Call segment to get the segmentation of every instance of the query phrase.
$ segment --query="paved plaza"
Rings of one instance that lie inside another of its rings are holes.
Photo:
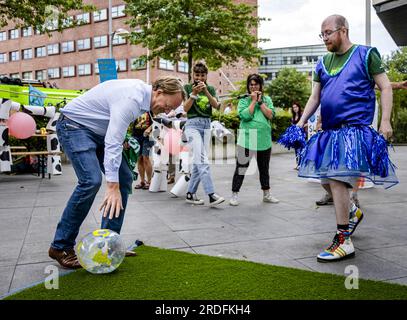
[[[227,198],[227,202],[216,208],[189,205],[181,198],[173,198],[167,193],[151,193],[145,190],[135,190],[129,199],[122,235],[127,245],[140,238],[146,245],[207,255],[232,258],[314,271],[344,275],[346,265],[357,265],[360,278],[377,280],[407,285],[407,194],[406,190],[407,174],[407,146],[398,146],[391,153],[391,158],[398,168],[397,173],[401,183],[387,191],[379,187],[360,190],[359,197],[365,217],[352,238],[356,249],[356,258],[335,263],[317,263],[316,256],[331,240],[336,229],[336,224],[333,206],[316,207],[315,203],[323,194],[321,186],[317,183],[298,178],[293,153],[279,153],[277,147],[273,154],[270,166],[272,194],[280,200],[279,204],[263,203],[257,172],[246,177],[239,197],[240,205],[232,208],[228,203],[234,167],[234,158],[213,164],[212,169],[216,191]],[[46,279],[45,268],[50,265],[58,265],[48,257],[47,252],[63,209],[75,185],[76,177],[71,166],[65,163],[62,176],[55,176],[50,179],[42,179],[35,175],[0,175],[0,297]],[[100,224],[100,215],[97,210],[104,192],[103,188],[99,193],[90,213],[82,226],[79,237],[98,228]],[[200,187],[198,195],[203,197],[203,191]]]

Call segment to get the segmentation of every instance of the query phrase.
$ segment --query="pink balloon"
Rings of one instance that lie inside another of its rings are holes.
[[[36,129],[36,125],[35,121],[32,116],[22,112],[18,112],[11,115],[8,120],[9,134],[14,137],[20,139],[26,139],[30,137],[34,134]]]
[[[180,130],[178,130],[171,128],[167,133],[164,138],[164,148],[172,155],[178,155],[181,150],[181,136],[182,134]]]

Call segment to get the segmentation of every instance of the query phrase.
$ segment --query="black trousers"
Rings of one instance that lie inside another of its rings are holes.
[[[271,148],[263,151],[256,151],[247,149],[237,145],[237,156],[236,167],[233,178],[232,187],[232,192],[239,192],[241,187],[248,167],[253,156],[256,158],[260,181],[262,191],[263,190],[269,190],[270,188],[269,164],[271,155]]]

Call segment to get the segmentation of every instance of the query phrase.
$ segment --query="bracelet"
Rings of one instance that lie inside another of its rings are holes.
[[[191,98],[194,100],[197,100],[198,98],[198,96],[191,94],[190,97]]]

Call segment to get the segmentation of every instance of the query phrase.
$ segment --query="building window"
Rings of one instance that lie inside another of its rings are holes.
[[[105,36],[98,36],[94,37],[94,48],[99,48],[108,46],[107,35],[103,35]]]
[[[101,9],[101,10],[93,12],[93,18],[94,22],[96,22],[103,21],[108,19],[107,14],[107,9]]]
[[[60,78],[60,68],[52,68],[48,69],[48,79],[51,79]]]
[[[91,49],[91,39],[89,38],[85,38],[87,39],[83,39],[77,40],[77,47],[79,51],[82,50],[87,50]]]
[[[316,63],[318,60],[318,56],[306,56],[306,61],[309,63]]]
[[[114,45],[125,44],[127,43],[126,39],[117,34],[115,34],[113,38],[112,44]]]
[[[75,50],[75,45],[74,41],[66,41],[68,42],[63,42],[62,45],[62,52],[66,53],[69,52],[74,52]]]
[[[261,57],[260,64],[261,66],[265,66],[268,65],[268,57]]]
[[[9,60],[12,61],[16,61],[20,60],[20,56],[19,51],[12,51],[14,52],[10,52],[10,56]]]
[[[20,78],[20,77],[19,73],[11,73],[10,76],[10,78],[15,79]]]
[[[187,73],[188,71],[188,63],[183,61],[179,61],[178,64],[178,72],[180,72]]]
[[[22,54],[23,60],[32,59],[33,57],[33,51],[30,47],[30,49],[26,49],[22,50]]]
[[[41,80],[39,81],[46,80],[47,75],[47,71],[45,70],[38,70],[35,72],[35,76],[36,80]]]
[[[43,26],[44,30],[46,30],[53,31],[58,29],[58,19],[53,19],[51,20],[46,20],[46,22]]]
[[[160,69],[169,70],[174,70],[174,64],[171,62],[167,60],[160,58],[159,61],[159,67]]]
[[[13,30],[9,30],[9,39],[15,39],[19,38],[19,29],[11,29]]]
[[[146,69],[146,61],[144,59],[136,58],[131,58],[130,61],[130,66],[131,70],[137,70]]]
[[[94,72],[95,74],[99,74],[99,68],[98,63],[94,63]]]
[[[5,31],[1,31],[3,32],[0,32],[0,41],[4,41],[7,40],[7,33]]]
[[[7,54],[5,53],[0,53],[0,63],[6,63],[7,61]]]
[[[291,57],[286,56],[284,57],[283,58],[283,64],[286,65],[290,65],[291,63]]]
[[[46,51],[46,47],[44,45],[43,47],[39,47],[35,48],[35,55],[37,58],[41,57],[45,57],[47,53]]]
[[[118,5],[120,6],[116,6],[112,7],[112,18],[123,17],[127,14],[124,13],[125,7],[125,5]]]
[[[52,55],[59,54],[59,43],[55,43],[57,44],[51,44],[47,46],[47,51],[48,55]]]
[[[68,17],[64,19],[63,18],[62,24],[62,28],[69,28],[73,26],[74,18],[73,16],[70,16]]]
[[[292,60],[292,64],[297,65],[301,65],[303,63],[303,59],[302,56],[295,56],[297,57],[293,57]]]
[[[27,37],[32,36],[32,27],[25,27],[27,28],[22,28],[22,35],[23,37]]]
[[[30,71],[28,72],[23,72],[22,75],[23,80],[31,80],[33,79],[32,74],[32,72]]]
[[[75,75],[75,66],[65,66],[67,67],[63,67],[63,77],[74,77]]]
[[[78,75],[80,76],[87,75],[91,75],[91,64],[81,64],[83,65],[78,65]]]
[[[116,63],[116,68],[118,72],[128,71],[127,70],[127,59],[123,59],[121,60],[117,60]]]
[[[76,15],[76,19],[78,23],[78,24],[82,25],[83,24],[89,24],[90,22],[90,13],[82,13],[84,14],[80,14]]]

